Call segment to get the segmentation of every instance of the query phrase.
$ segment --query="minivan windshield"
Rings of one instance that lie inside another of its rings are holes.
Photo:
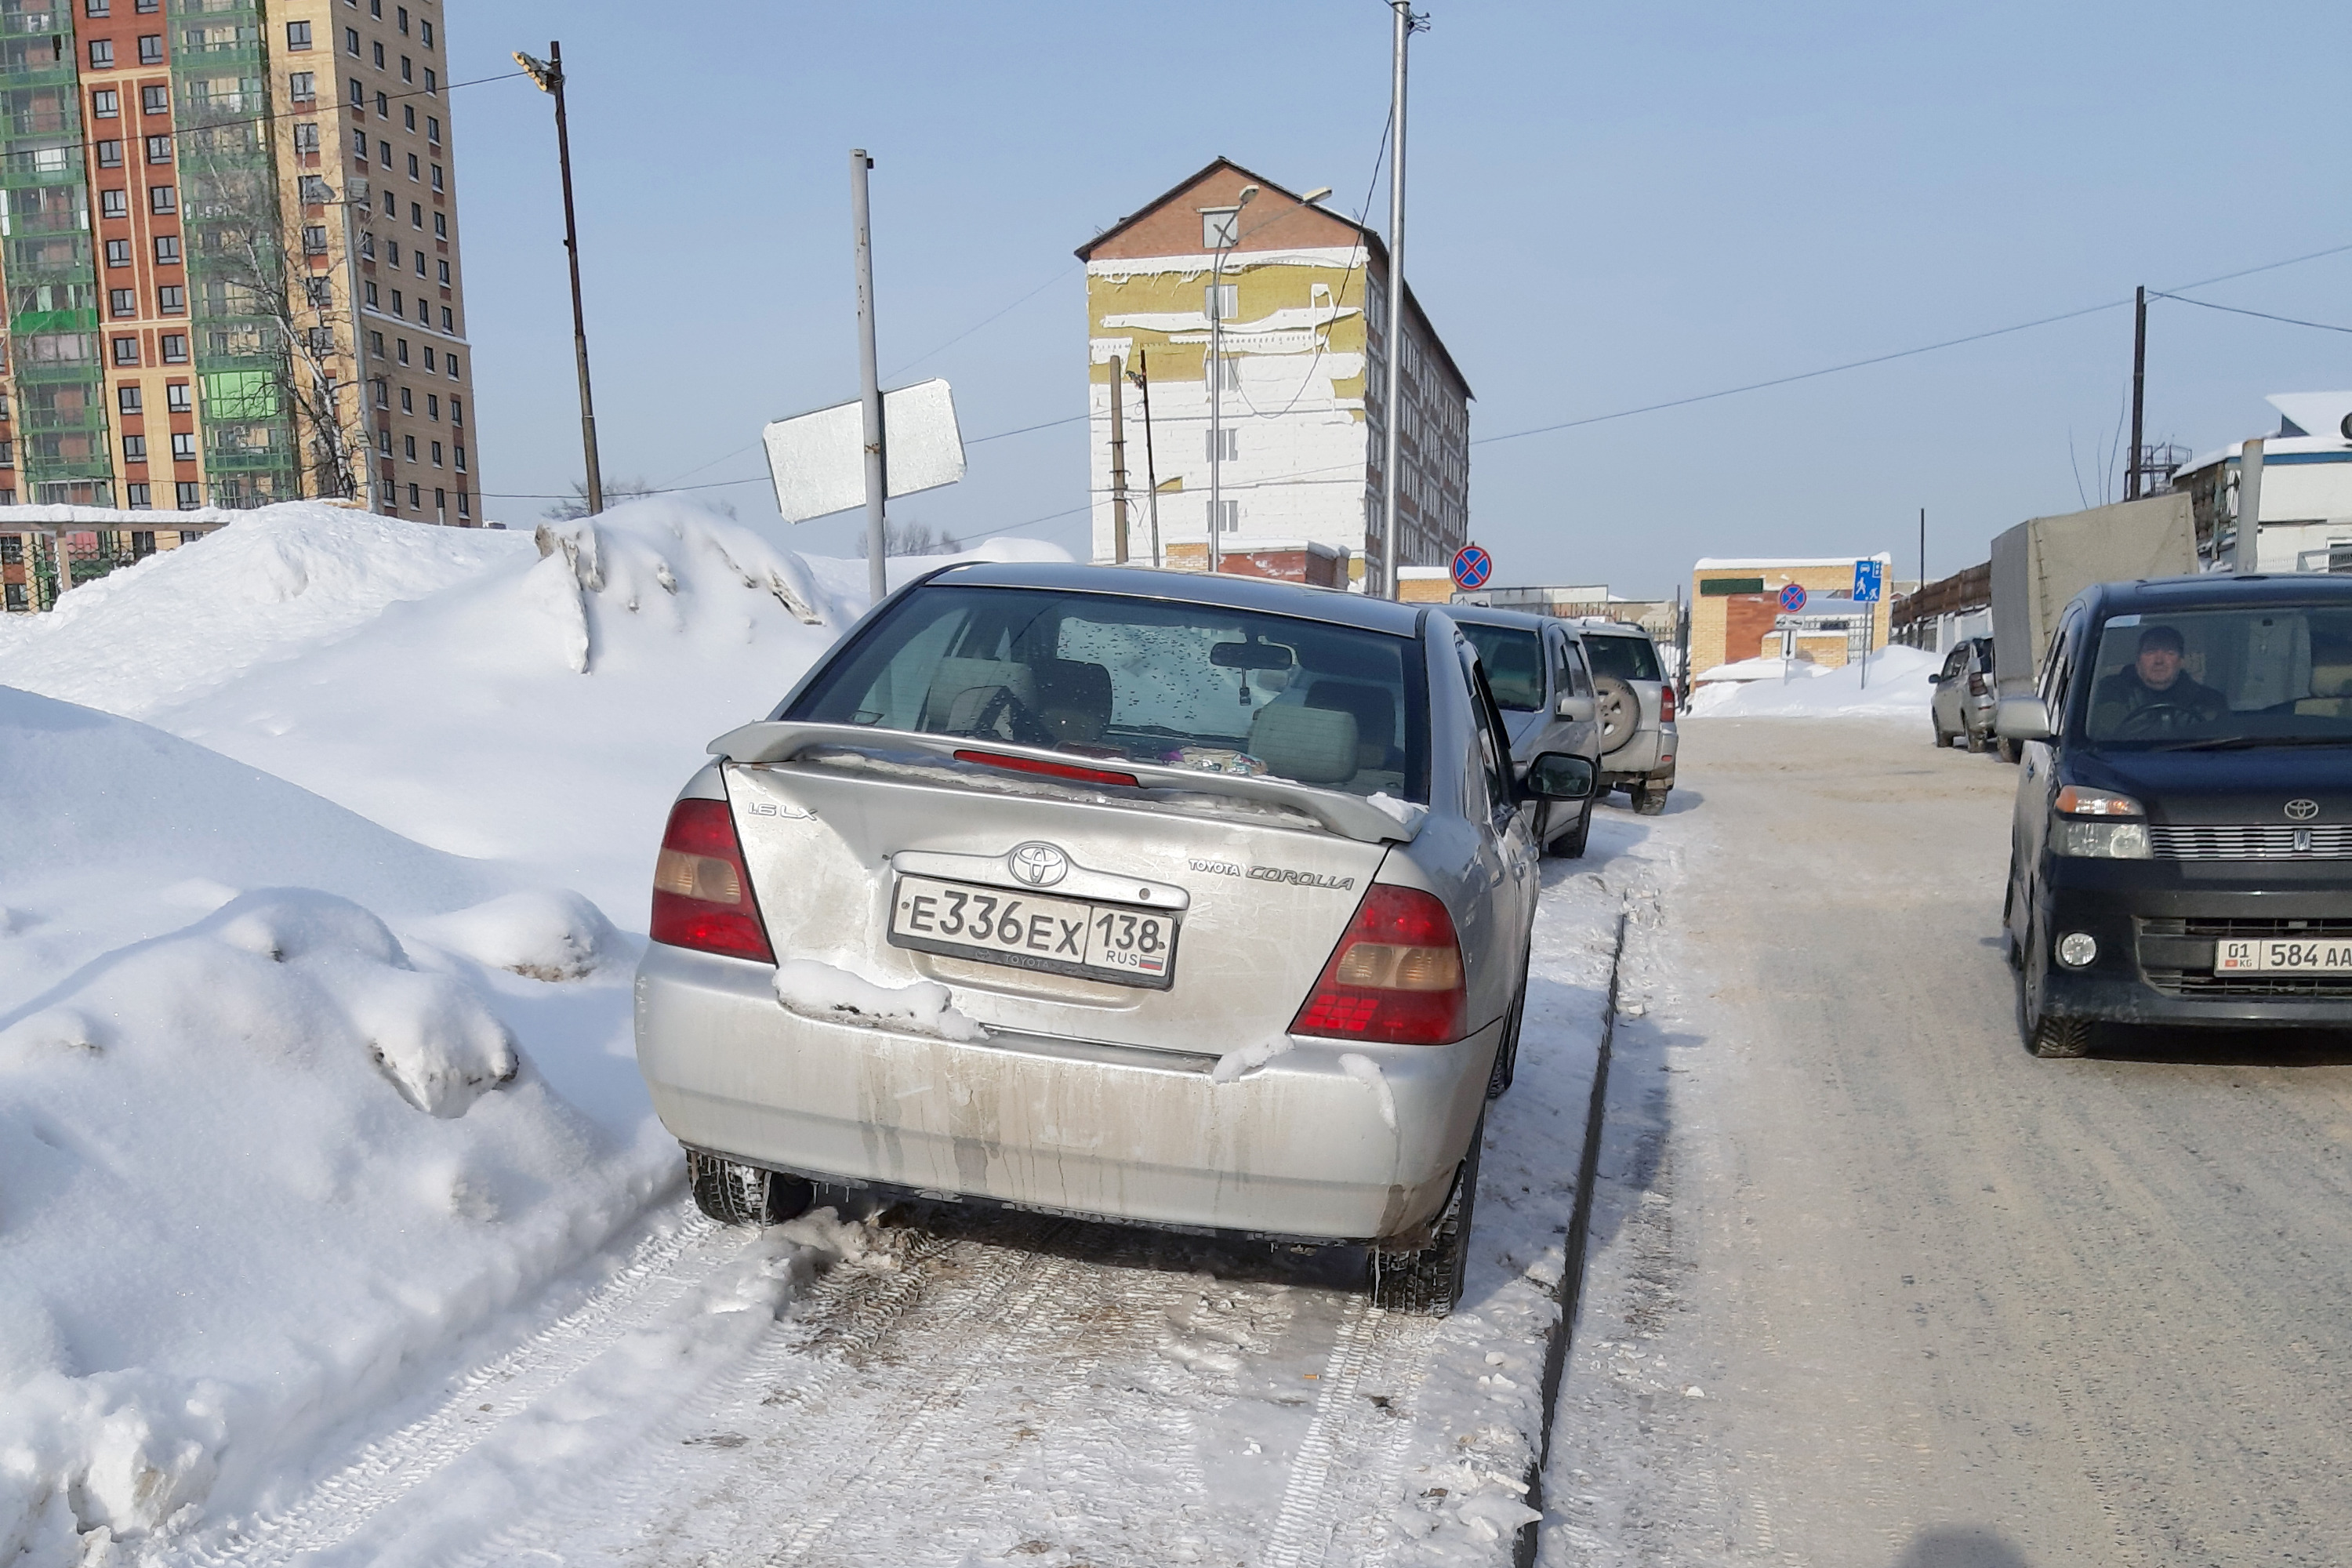
[[[2243,745],[2352,742],[2352,605],[2267,605],[2112,616],[2102,625],[2091,669],[2084,737],[2093,743],[2133,749],[2207,749]]]
[[[1663,678],[1654,647],[1647,637],[1587,632],[1582,640],[1596,677],[1612,677],[1621,680],[1659,681]]]
[[[1417,641],[1383,633],[1239,609],[1091,593],[939,584],[911,592],[830,663],[781,718],[997,741],[1106,759],[1281,779],[1363,795],[1427,802],[1426,681]]]
[[[1541,637],[1535,630],[1459,621],[1459,627],[1476,650],[1497,707],[1508,711],[1535,711],[1544,706]]]

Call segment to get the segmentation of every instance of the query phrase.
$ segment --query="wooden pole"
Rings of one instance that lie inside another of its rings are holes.
[[[1115,354],[1110,361],[1110,426],[1111,488],[1113,513],[1113,563],[1125,565],[1129,559],[1129,521],[1126,500],[1127,486],[1123,433],[1124,362]]]

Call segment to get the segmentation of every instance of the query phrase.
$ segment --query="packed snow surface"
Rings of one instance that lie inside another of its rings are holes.
[[[1791,660],[1783,682],[1779,660],[1750,660],[1702,674],[1686,711],[1690,717],[1924,717],[1933,694],[1929,678],[1941,665],[1941,656],[1897,645],[1877,650],[1867,658],[1867,686],[1864,685],[1863,660],[1834,669]],[[1770,665],[1769,678],[1756,679],[1752,666]]]

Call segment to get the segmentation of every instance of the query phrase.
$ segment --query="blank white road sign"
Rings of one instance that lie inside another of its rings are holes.
[[[763,433],[780,512],[786,522],[797,522],[862,507],[866,502],[861,404],[854,401],[769,424]],[[957,482],[967,468],[949,382],[935,379],[884,394],[884,422],[887,497],[896,498]]]

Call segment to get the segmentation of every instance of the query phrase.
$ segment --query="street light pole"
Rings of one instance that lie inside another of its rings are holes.
[[[887,593],[886,504],[887,491],[887,436],[879,379],[872,268],[867,174],[874,163],[863,148],[851,150],[857,318],[860,342],[862,431],[870,604],[879,605]]]
[[[2147,290],[2143,285],[2136,289],[2135,341],[2132,383],[2130,445],[2125,500],[2137,500],[2141,494],[2146,336],[2147,332]]]
[[[1158,489],[1150,400],[1147,352],[1139,348],[1137,354],[1137,370],[1129,374],[1141,392],[1147,464],[1148,509],[1151,542],[1151,560],[1154,567],[1162,566],[1160,527],[1158,514]]]
[[[1260,189],[1251,184],[1241,190],[1234,211],[1223,227],[1214,256],[1208,298],[1211,335],[1208,369],[1210,388],[1210,489],[1206,567],[1213,575],[1221,570],[1220,533],[1223,521],[1221,486],[1222,440],[1222,392],[1223,357],[1222,345],[1223,261],[1240,236],[1241,214]]]
[[[585,470],[586,504],[591,516],[604,510],[601,476],[579,264],[564,92],[565,77],[562,64],[560,41],[551,41],[549,59],[542,61],[517,50],[513,57],[541,89],[553,97],[565,220],[565,239],[570,272]]]

